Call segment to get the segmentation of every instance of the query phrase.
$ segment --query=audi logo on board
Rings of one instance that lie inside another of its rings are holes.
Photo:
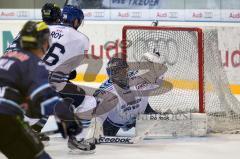
[[[94,12],[94,17],[104,17],[104,12],[102,11],[96,11],[98,12]]]

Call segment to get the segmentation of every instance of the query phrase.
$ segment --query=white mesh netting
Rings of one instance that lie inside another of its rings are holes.
[[[159,95],[150,97],[149,102],[154,109],[159,112],[166,112],[170,110],[173,112],[183,111],[184,112],[199,112],[200,108],[204,109],[208,116],[208,124],[209,130],[216,132],[240,129],[239,115],[240,113],[240,103],[230,91],[227,77],[223,67],[218,47],[218,36],[216,30],[203,30],[196,28],[158,27],[134,26],[125,26],[123,30],[123,40],[130,42],[131,46],[126,48],[127,60],[130,61],[139,61],[144,53],[153,51],[161,53],[159,61],[166,64],[169,70],[164,75],[164,79],[172,83],[173,85],[173,89],[166,93]],[[203,68],[203,76],[199,77],[199,67]],[[203,90],[199,89],[199,83],[203,85]],[[200,58],[204,57],[204,62],[201,62]],[[203,98],[199,97],[202,92]],[[201,45],[202,43],[204,47],[204,50]]]

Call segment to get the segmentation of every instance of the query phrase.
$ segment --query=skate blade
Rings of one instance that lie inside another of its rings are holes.
[[[73,150],[69,150],[69,154],[74,155],[84,154],[85,155],[95,154],[96,152],[96,150],[82,151],[84,150],[75,149]]]

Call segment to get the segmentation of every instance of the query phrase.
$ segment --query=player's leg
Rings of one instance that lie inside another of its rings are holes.
[[[94,153],[96,148],[95,143],[94,133],[95,129],[94,124],[93,126],[89,120],[86,120],[87,123],[89,123],[88,125],[84,124],[84,120],[80,120],[83,125],[82,130],[81,132],[75,135],[70,135],[68,141],[68,147],[71,151],[72,152],[81,152]],[[89,125],[90,123],[92,125]]]
[[[84,90],[70,82],[68,82],[62,91],[59,92],[59,95],[63,98],[69,98],[73,99],[73,103],[72,104],[76,107],[80,105],[84,99],[85,92],[84,91]],[[36,132],[36,133],[40,140],[45,142],[50,140],[50,138],[45,134],[40,132],[46,123],[48,119],[48,116],[43,116],[40,120],[33,125],[31,126],[34,132]],[[65,134],[64,133],[60,131],[64,131],[61,128],[61,124],[58,124],[60,130],[59,130],[61,134]]]
[[[118,124],[114,124],[108,117],[103,123],[103,134],[106,136],[116,136],[116,135],[120,128],[120,125],[119,127],[115,126]],[[157,112],[153,110],[149,104],[149,102],[144,112],[144,114],[157,114]],[[124,128],[123,126],[123,130],[126,131],[136,126],[136,121],[132,122],[132,124],[126,125],[125,126]]]
[[[40,119],[33,119],[30,117],[28,117],[28,114],[25,114],[24,120],[30,124],[32,129],[39,138],[40,140],[44,142],[48,142],[50,139],[46,134],[42,133],[41,132],[42,129],[47,122],[48,118],[48,116],[44,116]],[[22,106],[20,107],[24,107],[22,108],[26,107],[26,108],[28,107],[28,103],[24,103],[20,105]],[[38,120],[37,122],[35,121]]]
[[[144,114],[159,114],[157,112],[153,110],[149,103],[148,103],[146,108],[144,112]]]
[[[21,158],[28,159],[50,159],[50,156],[44,151],[44,147],[40,140],[39,140],[31,130],[31,128],[25,123],[21,117],[17,116],[4,115],[0,115],[0,130],[1,128],[0,135],[0,151],[10,159],[17,159]]]
[[[92,152],[95,148],[95,141],[93,135],[94,128],[90,127],[91,123],[92,116],[91,111],[88,116],[87,114],[83,112],[88,112],[86,111],[91,110],[96,106],[96,102],[95,98],[88,96],[85,95],[85,91],[78,86],[74,84],[69,82],[64,88],[63,90],[59,92],[61,97],[64,98],[69,98],[73,99],[73,103],[71,103],[75,106],[75,110],[77,114],[78,113],[79,122],[80,122],[82,126],[82,130],[81,132],[76,134],[74,133],[69,136],[68,142],[68,146],[71,151],[79,151]],[[71,125],[70,121],[69,124]]]
[[[32,130],[34,131],[41,141],[46,142],[50,140],[49,136],[45,135],[47,134],[41,133],[41,131],[42,129],[47,122],[48,118],[48,116],[43,116],[40,120],[39,118],[39,122],[38,120],[35,124],[31,125]]]
[[[104,136],[116,136],[117,132],[119,131],[120,127],[117,127],[113,125],[111,121],[107,118],[103,123],[103,132]]]

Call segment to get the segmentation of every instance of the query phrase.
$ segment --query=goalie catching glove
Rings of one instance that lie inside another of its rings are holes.
[[[143,60],[153,63],[160,63],[160,53],[158,52],[152,51],[154,52],[148,52],[143,54],[141,62],[142,61],[145,61]]]

